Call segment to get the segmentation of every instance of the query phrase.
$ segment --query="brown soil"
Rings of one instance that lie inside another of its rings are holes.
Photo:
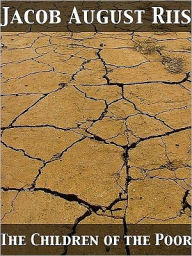
[[[190,50],[189,33],[81,33],[77,34],[63,33],[3,33],[2,64],[2,158],[2,223],[74,223],[82,217],[81,223],[122,223],[124,216],[127,223],[190,223],[190,125]]]

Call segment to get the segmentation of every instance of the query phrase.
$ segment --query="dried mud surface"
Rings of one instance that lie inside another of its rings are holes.
[[[190,42],[188,33],[81,33],[77,34],[67,33],[3,33],[2,40],[2,223],[66,223],[70,224],[89,223],[190,223],[190,114]],[[162,61],[163,56],[167,55],[182,59],[185,64],[179,72],[169,71]],[[153,39],[160,47],[150,54],[138,50],[135,46],[135,41]]]

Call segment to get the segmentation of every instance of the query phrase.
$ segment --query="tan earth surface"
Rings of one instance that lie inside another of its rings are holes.
[[[191,187],[190,174],[190,47],[189,33],[175,33],[6,33],[2,34],[2,223],[110,223],[162,223],[190,223],[190,191]]]

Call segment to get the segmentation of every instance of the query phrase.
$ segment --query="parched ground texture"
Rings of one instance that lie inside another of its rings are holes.
[[[43,33],[2,33],[2,204],[2,223],[66,223],[70,224],[87,223],[190,223],[190,122],[190,46],[189,33]]]

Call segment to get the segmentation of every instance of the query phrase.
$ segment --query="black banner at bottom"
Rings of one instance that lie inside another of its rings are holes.
[[[106,224],[80,225],[76,226],[72,225],[63,224],[29,224],[31,225],[23,224],[3,224],[1,227],[1,255],[191,255],[191,226],[189,225],[172,224],[160,225],[149,224],[127,225],[112,225]]]

